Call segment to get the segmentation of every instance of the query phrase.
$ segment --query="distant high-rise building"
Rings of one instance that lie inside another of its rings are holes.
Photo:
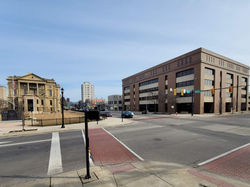
[[[94,85],[93,85],[89,82],[84,82],[81,86],[81,91],[82,101],[85,102],[87,101],[85,100],[89,100],[89,101],[93,99],[94,99]]]

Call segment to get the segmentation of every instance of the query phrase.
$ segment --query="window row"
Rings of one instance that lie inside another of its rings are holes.
[[[139,98],[140,101],[147,100],[157,100],[158,99],[158,95],[154,96],[142,97]]]
[[[188,81],[187,81],[176,83],[176,88],[189,86],[194,85],[194,80],[190,80]]]
[[[139,90],[139,93],[144,93],[149,92],[158,91],[158,87],[154,87],[152,88],[145,89],[143,90]]]
[[[121,101],[108,101],[108,104],[121,104]]]
[[[124,96],[126,96],[130,95],[130,92],[126,93],[124,93]]]
[[[181,59],[181,60],[177,62],[177,67],[179,67],[189,64],[193,63],[192,62],[192,57],[190,56],[191,57],[187,57],[183,59]]]
[[[193,74],[194,74],[194,69],[192,69],[194,68],[190,69],[176,73],[176,78],[188,75]]]
[[[140,83],[139,82],[139,86],[143,86],[151,84],[156,83],[158,82],[158,78],[150,80]]]
[[[128,87],[124,87],[124,90],[130,90],[130,89],[129,85]]]

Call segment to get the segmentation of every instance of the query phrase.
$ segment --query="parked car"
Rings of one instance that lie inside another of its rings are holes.
[[[126,118],[133,118],[134,114],[133,112],[129,111],[123,111],[121,115],[121,117]]]
[[[108,111],[100,111],[100,116],[107,117],[112,117],[112,113]]]

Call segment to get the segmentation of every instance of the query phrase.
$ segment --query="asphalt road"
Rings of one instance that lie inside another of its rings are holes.
[[[40,178],[45,178],[49,177],[48,173],[48,169],[49,161],[51,156],[50,154],[52,133],[51,133],[36,135],[5,138],[0,138],[0,186],[10,186],[15,184]],[[79,129],[78,131],[66,132],[59,132],[62,164],[63,172],[71,171],[85,167],[85,147],[83,139],[82,133]]]
[[[147,119],[135,118],[139,120],[127,125],[105,128],[137,154],[145,160],[151,161],[172,162],[192,166],[197,166],[197,164],[218,155],[250,142],[250,115],[238,115],[240,116],[214,117],[205,117],[201,118],[193,117],[179,118],[172,117],[168,118],[152,119],[150,117]],[[58,140],[53,138],[52,133],[24,136],[4,138],[0,138],[0,186],[10,186],[22,182],[39,178],[49,177],[48,172],[49,164],[53,158],[51,147],[60,147],[60,151],[54,151],[57,155],[56,160],[58,160],[58,152],[60,152],[61,162],[61,167],[64,172],[80,169],[85,167],[85,147],[81,130],[58,132],[59,137]],[[99,148],[105,150],[105,146]],[[53,141],[55,145],[51,146]]]
[[[106,129],[114,135],[145,160],[168,162],[171,162],[183,164],[190,166],[197,166],[197,164],[218,155],[250,142],[250,115],[243,115],[245,116],[224,117],[184,118],[168,118],[148,120],[141,120],[132,125],[109,128]]]

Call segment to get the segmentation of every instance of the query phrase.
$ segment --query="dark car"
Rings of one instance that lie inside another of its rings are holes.
[[[100,111],[100,116],[107,117],[112,117],[112,113],[108,111]]]
[[[129,111],[123,111],[121,115],[121,117],[126,118],[133,118],[134,115],[133,112]]]

